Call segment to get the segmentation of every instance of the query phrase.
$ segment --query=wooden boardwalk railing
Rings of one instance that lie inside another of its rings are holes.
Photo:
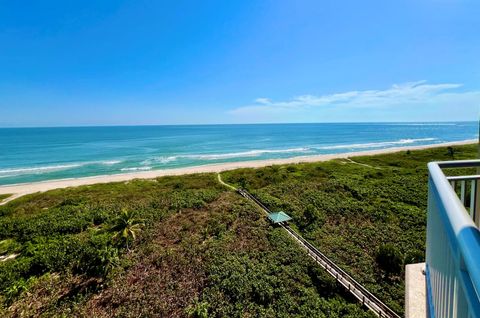
[[[286,224],[280,224],[295,241],[306,250],[309,256],[318,264],[322,267],[342,285],[364,305],[377,315],[378,317],[399,318],[401,317],[397,314],[344,271],[315,247]],[[261,202],[247,191],[244,189],[238,189],[237,192],[246,198],[254,202],[268,214],[272,212]]]

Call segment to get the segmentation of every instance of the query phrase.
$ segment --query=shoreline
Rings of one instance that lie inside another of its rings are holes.
[[[199,173],[215,173],[242,168],[259,168],[272,165],[291,164],[319,162],[335,159],[343,159],[353,157],[385,154],[408,150],[419,150],[442,147],[472,144],[479,141],[475,139],[468,140],[416,146],[403,146],[373,150],[306,156],[300,156],[288,158],[255,160],[235,162],[219,163],[188,167],[127,173],[66,179],[61,179],[19,184],[5,185],[0,185],[0,194],[11,194],[11,196],[0,202],[0,204],[4,204],[24,195],[56,189],[105,183],[130,181],[136,179],[151,179],[164,176],[176,176]]]

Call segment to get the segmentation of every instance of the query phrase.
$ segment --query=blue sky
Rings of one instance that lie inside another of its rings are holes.
[[[477,120],[480,101],[480,1],[469,0],[339,1],[298,0],[252,1],[183,1],[179,0],[151,1],[0,1],[0,126],[132,125],[137,124],[188,124],[286,122],[420,121]]]

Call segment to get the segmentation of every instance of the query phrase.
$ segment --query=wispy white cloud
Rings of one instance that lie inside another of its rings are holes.
[[[298,96],[288,100],[282,101],[274,101],[268,98],[257,98],[252,104],[244,106],[231,110],[230,113],[235,115],[266,114],[297,113],[321,108],[334,109],[342,108],[343,109],[376,109],[385,110],[390,108],[419,106],[424,105],[430,107],[433,105],[440,105],[444,106],[448,104],[457,105],[461,103],[465,104],[469,107],[478,102],[480,97],[480,91],[461,91],[462,84],[454,83],[430,84],[425,81],[418,81],[392,85],[390,88],[383,90],[374,90],[352,91],[332,94],[320,95],[306,95]]]

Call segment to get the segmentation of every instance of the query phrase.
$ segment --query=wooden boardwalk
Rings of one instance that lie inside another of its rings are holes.
[[[399,318],[401,317],[397,314],[344,271],[315,247],[286,224],[280,224],[281,227],[286,230],[289,235],[303,248],[307,251],[308,255],[318,264],[323,268],[363,304],[379,317]],[[272,212],[256,198],[244,189],[238,189],[237,192],[246,198],[252,201],[268,214]]]

